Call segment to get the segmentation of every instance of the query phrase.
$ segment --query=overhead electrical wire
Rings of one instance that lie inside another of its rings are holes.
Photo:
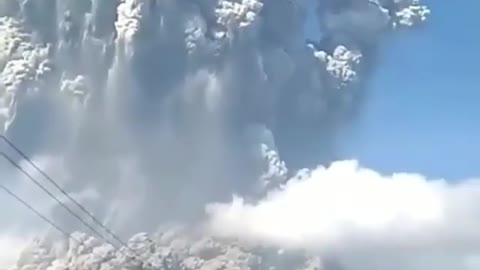
[[[62,234],[67,238],[72,240],[79,244],[84,244],[84,241],[82,241],[74,237],[59,225],[55,223],[55,222],[44,215],[25,200],[21,198],[21,197],[6,186],[1,183],[0,184],[0,189],[4,191],[11,197],[19,202],[29,210],[31,211],[37,216],[47,223],[53,228],[55,229]],[[95,251],[91,251],[94,252],[95,254]]]
[[[43,176],[56,188],[67,198],[74,204],[83,212],[95,223],[108,233],[112,237],[122,245],[127,247],[127,244],[117,236],[114,232],[109,229],[101,222],[80,203],[71,196],[53,179],[46,173],[42,170],[22,151],[13,143],[9,140],[3,135],[0,135],[1,140],[2,139],[12,148],[23,158],[34,168]]]
[[[18,195],[1,183],[0,184],[0,189],[1,189],[7,193],[8,195],[12,197],[38,216],[39,217],[65,236],[79,243],[81,243],[81,241],[77,239],[74,238],[62,228],[53,221],[41,213],[32,206]]]
[[[37,186],[41,189],[50,197],[54,200],[63,208],[73,216],[85,226],[95,234],[106,242],[112,245],[113,247],[118,248],[117,246],[107,239],[87,222],[84,220],[76,213],[71,209],[63,202],[59,199],[50,191],[45,187],[30,174],[18,164],[3,152],[0,152],[0,156],[1,156],[24,175]]]
[[[121,246],[133,253],[135,256],[129,256],[130,258],[139,262],[144,263],[138,258],[138,254],[132,249],[114,233],[104,225],[92,214],[88,210],[72,197],[55,181],[46,173],[42,170],[22,151],[13,143],[3,135],[0,135],[0,139],[2,139],[44,177],[64,195],[93,220],[98,225],[101,227],[116,240],[121,244]],[[31,181],[46,193],[68,212],[72,215],[86,227],[103,240],[117,249],[120,249],[108,239],[107,239],[87,222],[84,220],[76,213],[66,205],[24,169],[12,159],[3,152],[0,152],[0,155],[13,166],[20,171]],[[44,216],[26,203],[26,201],[17,196],[2,184],[2,189],[12,196],[19,199],[22,203],[36,214],[40,216],[51,225],[58,230],[60,230],[63,234],[67,233],[63,229]],[[68,238],[72,238],[68,233],[67,234]]]

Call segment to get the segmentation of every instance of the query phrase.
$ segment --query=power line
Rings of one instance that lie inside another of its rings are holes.
[[[51,192],[46,188],[32,176],[18,164],[9,157],[4,153],[0,151],[0,156],[1,156],[6,159],[9,163],[19,170],[31,181],[53,199],[61,206],[66,210],[85,226],[89,229],[95,234],[106,242],[117,248],[117,247],[96,230],[89,224],[85,221],[76,213],[72,210],[59,199]]]
[[[74,238],[57,224],[44,215],[42,214],[27,202],[4,185],[0,182],[0,189],[4,190],[7,194],[15,199],[31,211],[35,213],[35,214],[54,228],[67,237],[79,243],[81,243],[82,242]]]
[[[46,173],[42,170],[25,154],[9,140],[3,135],[0,135],[1,140],[2,139],[19,154],[33,167],[53,185],[65,196],[77,206],[81,210],[91,218],[95,223],[101,227],[111,236],[123,246],[128,246],[124,241],[104,225],[92,214],[83,206],[76,200],[72,197],[54,180]]]
[[[10,163],[17,169],[19,170],[33,182],[51,197],[59,204],[86,226],[88,228],[102,239],[113,247],[119,250],[121,250],[105,238],[79,216],[75,213],[43,186],[29,174],[19,165],[4,153],[0,151],[0,155],[4,158]],[[80,244],[83,242],[74,238],[57,224],[42,214],[24,200],[17,195],[9,189],[4,185],[0,183],[0,189],[2,189],[8,194],[20,202],[26,207],[63,234],[67,237],[75,241]],[[133,256],[127,256],[131,259],[140,263],[145,263],[139,257],[135,250],[131,249],[127,244],[123,244],[124,249],[122,253],[128,250],[134,254]],[[151,266],[150,262],[146,264]],[[43,172],[39,168],[38,171]],[[44,174],[48,177],[48,175]]]
[[[138,254],[110,230],[99,221],[84,207],[80,203],[74,199],[49,176],[42,170],[27,156],[17,147],[3,135],[0,135],[1,140],[2,139],[17,152],[33,167],[41,174],[52,184],[59,190],[69,199],[75,204],[107,232],[114,238],[121,243],[121,245],[134,254],[134,256],[128,256],[132,259],[138,262],[143,263],[139,258]],[[4,153],[0,151],[0,155],[3,157],[17,169],[21,171],[25,176],[40,188],[71,214],[85,226],[107,243],[118,249],[118,247],[102,235],[89,224],[85,221],[77,214],[67,206],[54,195],[32,176],[28,173],[18,164],[9,157]]]
[[[21,203],[24,206],[31,211],[40,218],[51,226],[62,234],[67,238],[72,240],[81,245],[85,242],[75,238],[65,230],[55,223],[55,222],[44,215],[37,210],[26,201],[7,187],[1,183],[0,184],[0,188],[4,191],[10,196]],[[95,253],[95,250],[91,252]]]

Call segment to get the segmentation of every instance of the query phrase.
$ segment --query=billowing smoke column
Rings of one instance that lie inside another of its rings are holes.
[[[313,170],[302,171],[281,188],[273,191],[259,201],[252,203],[238,197],[229,204],[213,204],[208,207],[210,218],[207,225],[215,235],[225,237],[237,237],[246,241],[281,247],[291,250],[304,250],[332,257],[346,269],[358,270],[369,269],[415,270],[434,269],[452,269],[473,270],[480,266],[480,241],[478,230],[479,225],[480,179],[467,180],[457,183],[450,183],[441,179],[426,179],[423,175],[402,173],[386,176],[369,169],[360,167],[356,161],[335,162],[329,167],[320,167]]]
[[[0,131],[32,156],[54,157],[50,167],[62,167],[57,178],[70,193],[79,194],[89,191],[92,195],[82,201],[110,226],[126,234],[140,230],[153,231],[165,220],[197,220],[208,202],[228,200],[233,192],[253,200],[287,181],[290,171],[335,160],[335,135],[360,105],[366,80],[372,72],[376,48],[380,46],[384,34],[401,27],[409,27],[425,20],[430,11],[416,0],[323,0],[315,2],[296,0],[91,0],[0,0]],[[317,41],[305,42],[303,31],[307,7],[316,6],[321,32]],[[55,207],[53,214],[61,224],[73,230],[76,223]],[[106,256],[115,256],[107,247],[100,252]]]

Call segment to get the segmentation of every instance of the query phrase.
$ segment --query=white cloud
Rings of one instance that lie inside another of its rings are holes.
[[[18,259],[18,255],[21,251],[27,245],[28,241],[24,239],[13,237],[7,234],[2,234],[0,237],[0,269],[2,270],[7,268],[15,264],[17,259]]]
[[[454,184],[441,180],[429,180],[419,174],[395,174],[391,176],[384,176],[372,170],[359,167],[356,161],[343,161],[334,163],[330,168],[319,168],[310,172],[307,176],[292,180],[281,190],[274,191],[255,204],[246,203],[240,198],[235,198],[231,204],[217,204],[207,207],[211,218],[209,226],[213,232],[222,236],[243,238],[280,247],[297,248],[323,253],[336,254],[347,266],[355,261],[355,267],[350,266],[346,269],[363,269],[369,265],[375,264],[384,269],[396,269],[403,264],[403,270],[414,269],[431,269],[442,266],[435,269],[448,269],[447,266],[453,266],[457,269],[467,269],[478,262],[477,258],[480,251],[480,180],[471,180]],[[399,260],[405,263],[399,264]]]

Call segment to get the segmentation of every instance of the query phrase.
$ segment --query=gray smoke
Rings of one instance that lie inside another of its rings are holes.
[[[187,222],[202,218],[205,204],[214,201],[226,201],[234,193],[253,199],[284,183],[295,170],[335,161],[335,140],[339,131],[360,108],[367,80],[374,70],[375,53],[385,34],[402,27],[410,27],[424,21],[430,11],[416,0],[322,0],[316,1],[278,0],[0,0],[0,131],[31,156],[46,158],[58,181],[72,194],[94,194],[81,201],[108,225],[124,235],[140,231],[156,231],[159,224],[169,221]],[[318,40],[305,42],[304,33],[307,9],[312,6],[317,8],[316,14],[321,31]],[[52,214],[61,225],[73,230],[83,230],[60,209],[52,207]],[[15,154],[5,146],[4,151]]]

